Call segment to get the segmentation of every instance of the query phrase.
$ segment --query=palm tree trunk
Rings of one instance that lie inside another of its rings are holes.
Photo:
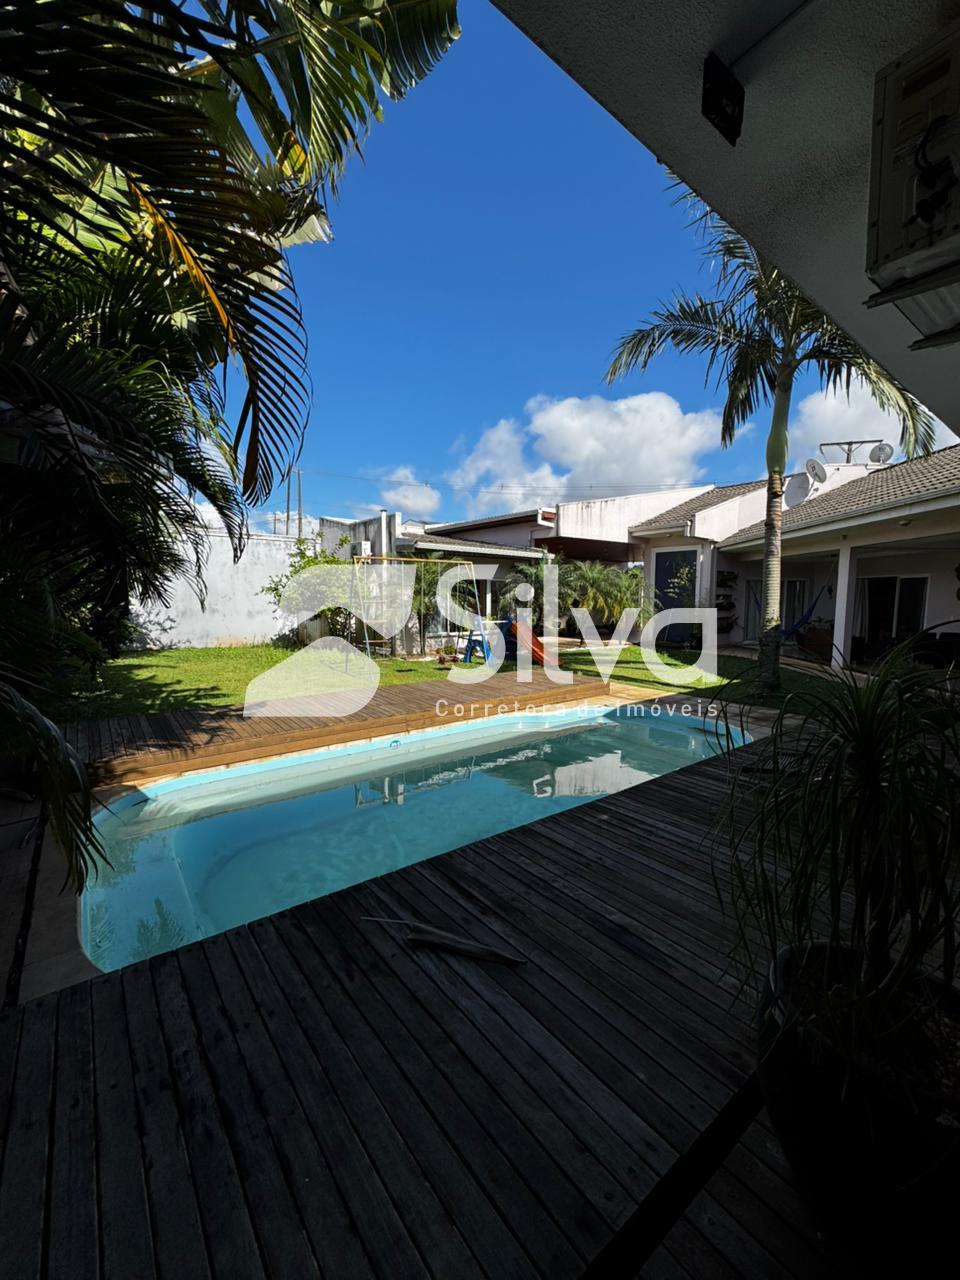
[[[768,476],[766,514],[764,528],[764,552],[760,630],[758,642],[758,670],[761,694],[775,693],[780,687],[781,613],[781,541],[783,478],[787,460],[789,412],[795,368],[785,364],[778,372],[770,431],[768,436],[766,454]]]
[[[758,665],[761,690],[765,694],[777,691],[780,683],[781,620],[780,615],[781,579],[781,536],[783,475],[777,472],[768,474],[766,515],[764,527],[764,554],[762,584],[761,617],[758,644]]]

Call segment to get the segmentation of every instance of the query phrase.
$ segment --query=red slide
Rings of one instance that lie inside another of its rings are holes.
[[[543,645],[530,628],[525,624],[518,624],[515,620],[511,625],[511,631],[517,641],[529,650],[534,661],[541,665],[545,665],[547,660]],[[556,665],[555,659],[551,657],[551,665]]]

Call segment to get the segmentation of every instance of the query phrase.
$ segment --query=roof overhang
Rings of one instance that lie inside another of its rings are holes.
[[[860,0],[846,4],[787,0],[590,0],[493,0],[504,13],[664,163],[785,272],[869,352],[960,434],[960,346],[910,352],[919,332],[891,305],[868,310],[863,303],[876,289],[865,273],[875,73],[960,16],[960,0]],[[712,51],[731,67],[745,89],[744,131],[733,148],[701,114],[703,63]]]
[[[553,554],[560,554],[570,559],[583,560],[596,560],[604,562],[619,563],[626,562],[636,558],[637,549],[630,541],[622,541],[559,535],[543,535],[537,539],[538,547]]]
[[[879,504],[872,508],[843,516],[833,516],[810,522],[796,528],[781,530],[781,542],[793,541],[806,536],[816,536],[833,533],[849,536],[852,531],[895,518],[905,520],[942,511],[957,510],[960,485],[948,491],[929,497],[907,502],[900,500]],[[720,551],[732,553],[763,548],[763,536],[759,535],[748,542],[725,542],[720,544]]]
[[[652,526],[639,525],[631,527],[628,531],[630,538],[638,541],[663,536],[672,536],[676,534],[682,534],[686,535],[692,522],[681,522],[676,524]]]
[[[461,521],[432,523],[427,526],[429,532],[438,533],[445,531],[455,532],[470,529],[476,529],[514,524],[534,523],[546,527],[553,527],[555,523],[555,509],[536,508],[510,513]]]
[[[409,540],[402,539],[398,540],[402,545],[411,545],[418,551],[425,551],[451,555],[468,555],[473,559],[510,558],[540,561],[544,558],[544,550],[521,548],[503,545],[494,546],[467,540],[457,541],[452,547],[449,542],[432,541],[428,536]]]

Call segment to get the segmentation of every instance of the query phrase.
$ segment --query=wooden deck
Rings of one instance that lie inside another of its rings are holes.
[[[722,1161],[737,1105],[751,1111],[752,1032],[725,961],[730,934],[717,906],[704,838],[725,790],[726,762],[713,760],[30,1003],[0,1017],[0,1257],[10,1277],[178,1277],[372,1277],[446,1280],[642,1276],[805,1279],[831,1274],[761,1123]],[[521,955],[517,966],[407,946],[395,919],[420,921]],[[713,1137],[719,1169],[711,1179],[702,1158]]]
[[[242,707],[173,710],[156,714],[133,716],[68,725],[63,732],[89,765],[96,785],[145,780],[174,772],[225,765],[395,732],[405,732],[455,720],[453,706],[462,703],[464,718],[482,718],[503,709],[509,711],[603,695],[605,687],[599,680],[577,675],[571,684],[558,685],[548,679],[541,668],[533,669],[531,682],[520,685],[515,674],[501,674],[473,687],[437,678],[378,689],[367,706],[348,716],[308,717],[296,716],[244,718]],[[446,707],[438,713],[437,700],[446,700]]]

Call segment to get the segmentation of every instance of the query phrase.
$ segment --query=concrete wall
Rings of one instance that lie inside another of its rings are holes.
[[[145,609],[134,604],[133,617],[141,626],[144,647],[213,647],[267,642],[277,634],[280,628],[272,601],[260,593],[269,578],[285,572],[297,540],[280,535],[251,535],[239,563],[234,563],[230,542],[225,534],[211,531],[209,555],[206,569],[207,599],[204,609],[186,580],[177,580],[172,586],[170,607]]]
[[[624,543],[629,541],[629,529],[715,486],[700,485],[662,491],[562,503],[557,506],[556,532],[559,536],[597,539]]]

